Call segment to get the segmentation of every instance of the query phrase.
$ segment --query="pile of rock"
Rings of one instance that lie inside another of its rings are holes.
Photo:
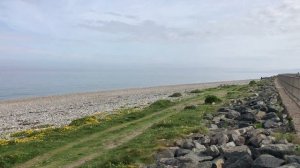
[[[205,168],[219,168],[223,167],[228,168],[252,168],[271,168],[275,167],[288,168],[300,168],[300,156],[295,156],[295,151],[296,145],[290,143],[285,139],[279,140],[272,136],[274,132],[280,131],[292,131],[291,125],[286,114],[284,114],[284,109],[278,100],[278,94],[270,78],[265,83],[254,90],[252,96],[241,100],[235,100],[226,107],[219,109],[216,115],[209,114],[204,117],[209,121],[210,127],[209,134],[205,135],[199,134],[194,134],[185,139],[176,141],[176,147],[171,147],[167,150],[160,152],[157,156],[157,164],[152,167],[156,167]]]

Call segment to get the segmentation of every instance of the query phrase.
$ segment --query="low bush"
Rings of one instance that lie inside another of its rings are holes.
[[[214,95],[209,95],[207,96],[206,96],[205,100],[205,104],[210,104],[217,103],[221,102],[221,99]]]
[[[181,97],[183,95],[181,93],[177,92],[175,93],[174,93],[168,97]]]
[[[190,106],[187,106],[183,109],[188,110],[193,110],[197,109],[197,106],[193,105],[188,105]]]
[[[165,108],[171,106],[173,103],[169,100],[159,100],[155,102],[150,105],[149,108]]]
[[[257,82],[253,80],[248,83],[250,84],[248,85],[253,86],[257,84]]]
[[[193,90],[189,93],[202,93],[204,91],[197,89]]]

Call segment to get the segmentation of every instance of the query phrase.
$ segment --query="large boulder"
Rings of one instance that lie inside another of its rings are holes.
[[[253,162],[253,164],[252,168],[276,168],[282,165],[285,161],[281,159],[279,159],[271,155],[265,154],[264,154],[260,156]]]
[[[300,164],[300,156],[292,155],[285,155],[284,158],[285,159],[287,163],[296,163]]]
[[[261,119],[266,120],[272,120],[276,122],[279,122],[280,120],[280,119],[276,113],[272,112],[268,113]]]
[[[250,155],[244,155],[239,158],[237,159],[228,159],[225,163],[225,167],[228,168],[250,168],[252,166],[253,162],[253,161]]]
[[[258,148],[262,145],[262,141],[268,138],[267,137],[267,136],[263,134],[259,134],[255,136],[252,136],[249,140],[249,144],[257,148]]]
[[[286,155],[290,155],[294,154],[294,148],[295,148],[293,144],[270,144],[266,145],[262,145],[262,147],[257,150],[262,154],[269,154],[279,158],[283,158],[285,154]]]
[[[280,125],[281,124],[276,122],[271,119],[268,119],[270,120],[266,120],[263,124],[263,127],[267,129],[272,128],[278,128]]]
[[[252,155],[250,149],[245,145],[241,146],[231,147],[221,147],[220,150],[221,154],[223,154],[223,156],[227,159],[232,159],[236,158],[237,159],[245,155],[249,155],[250,156]]]
[[[245,112],[247,113],[243,113],[240,117],[240,120],[245,121],[255,122],[256,121],[256,117],[253,113],[249,112]]]

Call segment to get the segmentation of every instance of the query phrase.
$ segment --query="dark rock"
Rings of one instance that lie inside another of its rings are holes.
[[[219,109],[218,112],[227,112],[231,111],[231,109],[226,107],[223,107]]]
[[[272,112],[268,113],[261,119],[266,120],[272,120],[276,122],[280,121],[280,119],[277,115],[276,113]]]
[[[175,152],[174,156],[177,157],[183,156],[191,152],[191,150],[187,149],[177,149]]]
[[[300,168],[300,164],[294,163],[290,163],[292,164],[288,164],[278,167],[279,168]]]
[[[285,159],[287,163],[296,163],[300,164],[300,156],[292,155],[285,155],[284,158]]]
[[[271,155],[263,154],[265,155],[262,155],[256,159],[253,163],[253,168],[276,168],[280,166],[284,163],[284,160],[280,159],[277,158]]]
[[[226,168],[250,168],[252,166],[253,162],[253,161],[250,155],[246,155],[242,156],[238,159],[233,160],[232,158],[232,160],[230,159],[225,162]]]
[[[267,108],[268,106],[268,111],[266,112],[275,112],[275,113],[279,112],[278,106],[277,108],[275,105],[268,105]]]
[[[262,134],[259,134],[259,135],[251,137],[249,140],[249,144],[257,148],[259,148],[261,145],[263,140],[267,139],[266,135]]]
[[[252,122],[246,121],[239,121],[238,123],[238,127],[241,128],[249,127],[253,125]]]
[[[263,123],[263,127],[267,129],[272,128],[277,128],[281,125],[280,124],[272,120],[268,120]]]
[[[245,113],[244,113],[240,116],[240,120],[245,121],[255,122],[256,121],[256,117],[253,113],[249,112]]]
[[[279,158],[283,158],[285,154],[286,155],[290,155],[294,154],[294,145],[292,144],[271,144],[267,145],[262,145],[262,147],[257,150],[262,154],[269,154]]]

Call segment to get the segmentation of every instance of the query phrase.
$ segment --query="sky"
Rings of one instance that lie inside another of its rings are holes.
[[[165,66],[170,67],[192,68],[196,67],[234,71],[283,71],[300,69],[300,0],[294,0],[168,0],[63,0],[0,0],[0,69],[39,69],[80,68],[113,67],[161,67]]]

